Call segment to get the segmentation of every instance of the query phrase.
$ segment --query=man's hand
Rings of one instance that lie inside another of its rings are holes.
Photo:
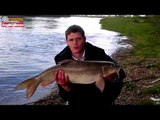
[[[104,79],[104,80],[113,82],[118,79],[118,74],[116,72],[108,76],[102,78]]]
[[[110,75],[105,77],[101,76],[100,75],[101,79],[95,83],[96,86],[102,93],[105,87],[105,81],[108,81],[113,82],[118,79],[118,74],[116,72]]]
[[[65,77],[65,73],[64,70],[60,69],[54,72],[54,79],[57,83],[58,84],[59,84],[67,91],[71,90],[70,89],[69,81],[69,77],[67,74]]]

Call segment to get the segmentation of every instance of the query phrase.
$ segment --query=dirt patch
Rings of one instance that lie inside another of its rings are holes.
[[[131,55],[131,49],[123,48],[120,49],[120,50],[113,55],[113,59],[114,59],[121,65],[122,65],[126,73],[126,77],[124,80],[124,82],[122,90],[119,96],[114,103],[114,104],[119,105],[134,105],[153,104],[158,104],[156,103],[149,98],[152,97],[160,98],[160,93],[155,95],[156,94],[152,94],[148,95],[144,94],[143,90],[149,86],[153,86],[156,85],[152,83],[160,78],[160,69],[155,65],[159,64],[160,60],[160,58],[139,58],[141,57]],[[157,83],[160,81],[156,82]]]
[[[59,96],[58,91],[59,90],[54,90],[51,94],[46,97],[43,98],[35,102],[34,105],[65,105],[65,101]]]

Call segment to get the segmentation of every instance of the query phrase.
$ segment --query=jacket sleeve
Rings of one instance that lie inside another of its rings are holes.
[[[105,83],[105,87],[103,93],[102,91],[102,95],[104,99],[106,102],[105,103],[111,104],[116,100],[120,93],[123,86],[123,80],[126,76],[124,71],[122,68],[119,73],[119,75],[120,75],[118,79],[114,81],[107,81],[106,79]]]
[[[107,81],[106,79],[105,83],[105,87],[103,93],[102,91],[103,100],[105,100],[104,102],[107,104],[112,104],[116,99],[119,95],[121,91],[123,84],[123,80],[126,76],[126,75],[123,69],[121,69],[119,73],[119,78],[113,81]],[[102,60],[111,61],[115,63],[116,63],[113,59],[104,52],[104,50],[102,50],[99,55],[99,58]]]
[[[118,79],[114,81],[107,81],[106,79],[105,83],[105,87],[102,93],[98,93],[101,94],[103,99],[102,98],[103,102],[104,103],[107,105],[111,105],[116,99],[119,95],[121,91],[122,87],[123,83],[122,85],[123,82],[122,82],[125,77],[125,73],[123,69],[121,69],[119,73],[119,79]],[[87,61],[88,60],[96,60],[109,61],[113,62],[117,64],[116,61],[113,60],[110,56],[105,53],[104,49],[99,48],[95,47],[92,47],[92,49],[88,47],[90,49],[86,49],[89,51],[86,51],[87,56],[86,54]],[[96,86],[95,84],[95,89],[99,90]]]
[[[69,100],[69,96],[70,92],[65,90],[64,90],[62,86],[58,84],[59,92],[60,97],[65,101],[68,101]]]

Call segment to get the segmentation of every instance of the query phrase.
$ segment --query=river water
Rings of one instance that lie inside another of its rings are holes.
[[[112,31],[102,30],[99,21],[102,17],[81,17],[77,16],[63,17],[64,16],[58,17],[49,17],[45,16],[31,17],[23,16],[24,20],[24,27],[4,27],[0,26],[0,105],[21,105],[32,102],[36,101],[41,98],[48,95],[52,90],[57,89],[56,83],[53,83],[48,86],[44,88],[39,86],[33,96],[28,100],[25,95],[26,91],[22,90],[15,91],[15,86],[19,83],[27,79],[36,75],[55,64],[54,60],[54,56],[62,50],[66,46],[65,39],[64,31],[72,24],[76,24],[80,25],[84,29],[86,33],[87,41],[104,49],[107,54],[110,55],[119,47],[127,47],[127,45],[121,45],[116,42],[127,38],[124,36],[119,36],[119,33]]]

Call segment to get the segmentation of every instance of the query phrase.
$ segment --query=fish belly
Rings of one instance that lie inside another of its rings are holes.
[[[70,82],[72,83],[85,84],[90,84],[95,82],[99,80],[100,79],[100,75],[98,74],[93,74],[95,75],[91,74],[77,74],[73,73],[75,74],[68,74]]]

